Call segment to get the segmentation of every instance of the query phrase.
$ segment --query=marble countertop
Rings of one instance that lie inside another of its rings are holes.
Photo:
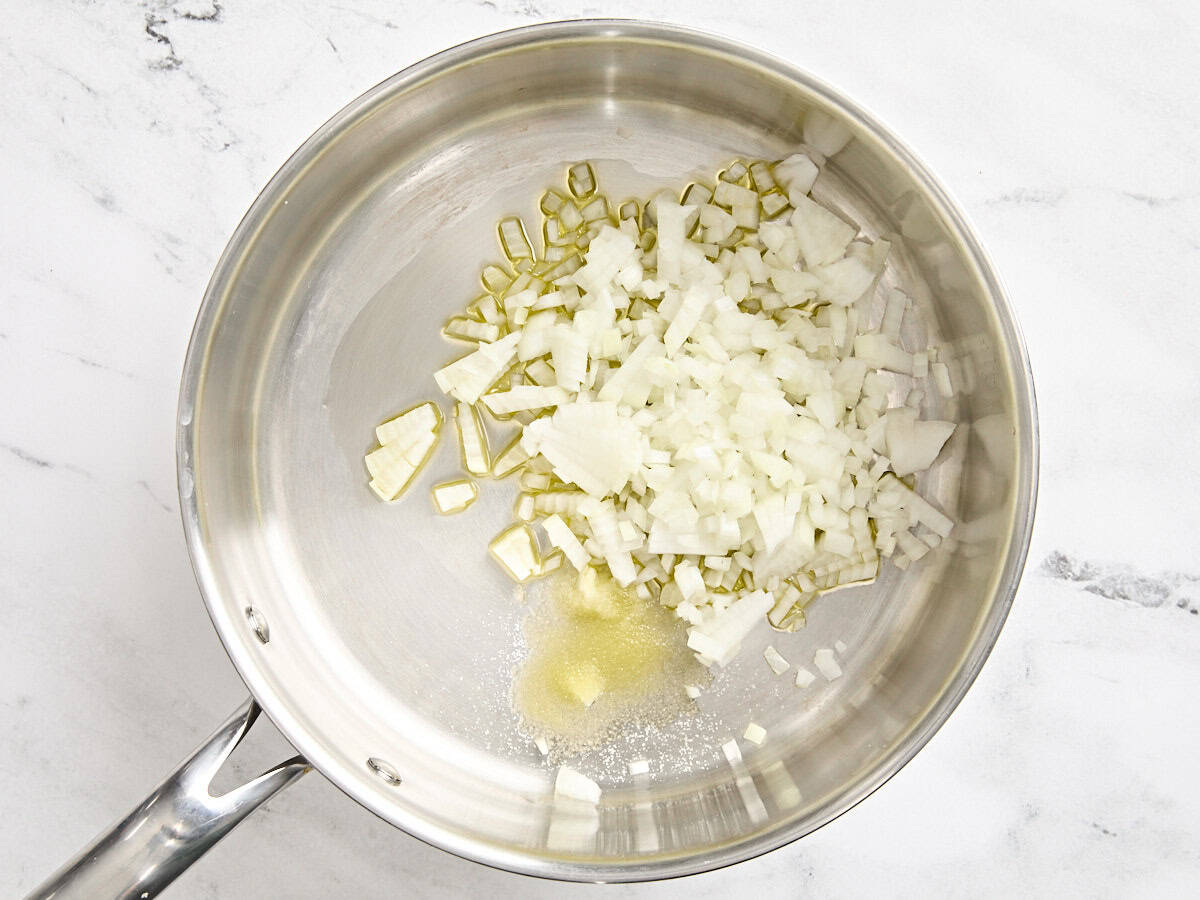
[[[0,39],[0,495],[0,635],[0,797],[0,893],[24,893],[141,796],[245,696],[200,603],[179,526],[173,452],[176,388],[192,319],[215,261],[246,206],[283,160],[334,110],[401,67],[453,43],[513,25],[583,15],[636,15],[698,26],[755,44],[813,71],[874,111],[924,157],[968,211],[1006,280],[1030,347],[1041,406],[1042,488],[1030,564],[1008,623],[981,677],[953,717],[916,759],[868,801],[801,842],[732,869],[665,884],[603,888],[535,882],[461,861],[407,838],[312,775],[276,798],[177,882],[175,898],[483,896],[835,897],[1015,895],[1180,896],[1200,882],[1200,590],[1197,426],[1200,256],[1200,10],[1181,2],[961,3],[825,3],[614,2],[598,7],[557,0],[252,4],[241,0],[7,3]],[[266,755],[283,743],[269,733],[259,740]]]

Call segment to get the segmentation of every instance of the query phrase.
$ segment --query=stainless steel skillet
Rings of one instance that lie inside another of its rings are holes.
[[[420,62],[364,94],[323,126],[277,173],[240,224],[215,271],[197,320],[183,374],[178,431],[179,484],[185,531],[203,597],[227,650],[254,698],[136,810],[35,892],[35,896],[152,896],[241,818],[311,765],[369,809],[418,838],[484,864],[540,876],[587,881],[645,880],[694,873],[746,859],[811,832],[864,798],[914,755],[952,711],[982,666],[1008,611],[1027,552],[1036,488],[1036,414],[1029,363],[1002,289],[968,224],[931,175],[883,126],[830,88],[782,62],[735,43],[680,28],[624,21],[584,21],[533,26],[474,41]],[[573,160],[590,159],[610,196],[630,196],[704,176],[734,156],[779,157],[796,146],[813,111],[846,124],[855,137],[831,162],[814,193],[893,242],[891,277],[914,296],[927,330],[955,365],[957,392],[933,402],[935,415],[959,422],[959,437],[921,486],[960,522],[953,540],[904,573],[889,568],[875,585],[822,598],[798,634],[770,639],[796,657],[840,639],[850,646],[845,678],[805,694],[770,674],[752,643],[704,696],[697,713],[573,762],[605,788],[598,811],[581,811],[553,800],[553,772],[519,730],[507,695],[524,609],[482,548],[510,516],[511,494],[495,488],[463,517],[436,518],[422,488],[456,470],[453,446],[443,446],[406,503],[386,508],[364,488],[360,462],[375,422],[417,401],[439,396],[430,373],[454,354],[437,335],[442,320],[471,297],[500,215],[534,212],[535,197]],[[302,754],[225,797],[209,798],[208,781],[258,713],[258,703]],[[732,762],[721,749],[751,718],[768,728],[769,741]],[[625,762],[648,759],[650,775],[629,777]]]

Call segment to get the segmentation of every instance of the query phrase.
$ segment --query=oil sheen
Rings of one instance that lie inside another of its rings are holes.
[[[684,686],[704,683],[709,676],[687,648],[683,623],[655,601],[642,599],[616,585],[609,577],[588,566],[578,577],[572,572],[560,574],[545,585],[545,593],[526,619],[525,628],[530,653],[514,679],[514,702],[530,733],[546,738],[558,752],[580,750],[603,742],[626,728],[665,724],[692,708]]]

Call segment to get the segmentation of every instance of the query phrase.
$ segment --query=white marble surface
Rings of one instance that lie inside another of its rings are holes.
[[[21,895],[143,793],[242,699],[244,691],[207,620],[195,588],[178,521],[172,450],[177,382],[190,325],[212,266],[245,207],[279,164],[327,116],[372,84],[433,51],[508,25],[590,14],[640,15],[704,27],[757,44],[830,80],[880,115],[918,150],[968,210],[1007,281],[1033,357],[1042,413],[1042,496],[1029,569],[993,658],[957,713],[916,760],[867,802],[801,843],[729,870],[666,884],[605,889],[534,882],[447,857],[388,827],[313,775],[280,796],[177,882],[173,897],[573,896],[603,892],[610,896],[1182,896],[1200,880],[1200,602],[1198,446],[1200,230],[1200,10],[1183,0],[1031,3],[612,3],[600,7],[555,0],[438,3],[172,0],[36,3],[3,0],[0,35],[0,609],[0,893]],[[1042,564],[1055,551],[1071,559],[1052,574]],[[280,743],[269,735],[257,741],[264,760]]]

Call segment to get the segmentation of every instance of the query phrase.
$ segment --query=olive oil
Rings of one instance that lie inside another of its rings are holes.
[[[525,624],[531,653],[514,680],[514,700],[529,730],[554,742],[578,748],[601,741],[629,724],[659,724],[671,720],[687,708],[690,702],[683,687],[706,680],[706,674],[687,648],[683,623],[658,603],[642,599],[615,584],[610,577],[588,566],[579,576],[565,572],[547,585],[547,595]]]

